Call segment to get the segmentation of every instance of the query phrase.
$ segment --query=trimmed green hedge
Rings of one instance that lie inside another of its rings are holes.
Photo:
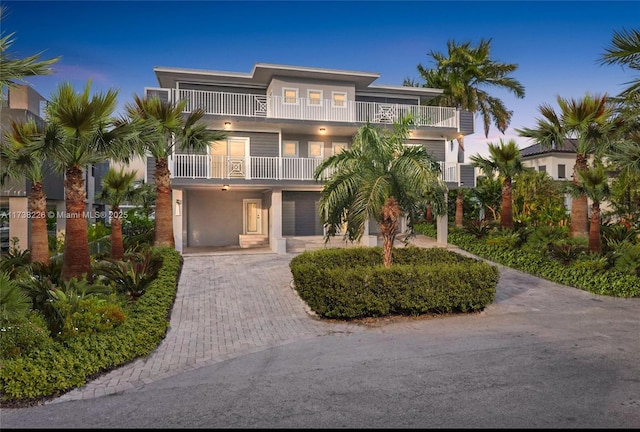
[[[338,248],[304,252],[291,260],[290,266],[296,290],[311,309],[321,316],[346,319],[390,315],[414,315],[431,312],[474,311],[480,310],[493,302],[499,275],[497,267],[441,248],[426,249],[414,247],[393,249],[393,266],[387,269],[382,266],[382,248]]]
[[[33,399],[57,395],[85,384],[89,377],[129,362],[139,357],[148,355],[157,347],[164,337],[169,326],[170,313],[177,291],[177,283],[182,266],[183,259],[179,252],[171,248],[158,248],[154,250],[162,259],[162,266],[156,279],[148,286],[144,295],[139,298],[133,307],[128,319],[121,325],[109,331],[71,339],[64,343],[52,343],[31,352],[26,356],[5,361],[1,366],[0,375],[0,393],[3,401],[27,401]]]
[[[577,266],[568,266],[538,253],[527,252],[519,249],[509,249],[496,245],[487,244],[484,240],[478,239],[472,235],[457,231],[450,231],[448,237],[448,242],[455,245],[468,252],[491,261],[558,283],[598,294],[619,297],[640,297],[640,278],[635,276],[618,272],[614,270],[600,271],[596,269]],[[419,224],[414,227],[416,232],[432,237],[436,237],[436,228],[427,224]]]

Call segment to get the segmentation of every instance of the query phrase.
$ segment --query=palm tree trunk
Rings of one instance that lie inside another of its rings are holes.
[[[456,201],[456,205],[455,226],[458,227],[462,227],[464,218],[463,215],[463,204],[464,200],[462,190],[460,187],[458,190]]]
[[[31,221],[30,256],[31,262],[40,262],[45,264],[49,264],[49,260],[48,237],[46,221],[46,197],[42,182],[33,182],[29,199],[29,207],[32,216]]]
[[[431,204],[429,203],[428,202],[426,209],[426,218],[425,218],[427,223],[431,223],[433,221],[432,208]]]
[[[382,210],[382,217],[379,223],[380,227],[381,235],[383,239],[383,265],[387,268],[391,267],[392,261],[392,250],[396,235],[398,224],[398,218],[400,217],[401,213],[400,207],[394,197],[390,197],[386,202]]]
[[[113,215],[111,219],[111,251],[110,255],[112,259],[121,260],[124,258],[124,250],[122,232],[122,222],[120,216],[120,211],[119,206],[113,206],[112,211]]]
[[[512,202],[512,183],[511,178],[506,177],[503,182],[502,192],[501,213],[500,219],[502,228],[513,229],[514,227],[513,219]]]
[[[570,235],[572,237],[580,237],[587,238],[589,235],[588,220],[588,202],[586,194],[583,194],[579,197],[572,200],[571,212]],[[580,185],[577,173],[578,170],[587,169],[587,157],[582,154],[577,154],[573,172],[573,184]]]
[[[82,169],[79,167],[71,167],[66,170],[65,175],[65,193],[66,215],[66,223],[62,271],[61,276],[63,280],[69,280],[73,278],[81,279],[85,274],[90,281],[92,278],[87,229],[87,225],[85,217],[85,200],[86,196]]]
[[[172,193],[170,179],[170,172],[168,168],[168,163],[167,158],[156,158],[156,168],[154,178],[157,192],[155,218],[154,227],[155,231],[154,246],[162,246],[175,247],[173,228],[173,223],[171,195]]]
[[[600,230],[600,206],[599,202],[594,202],[591,207],[591,212],[589,234],[589,251],[594,252],[600,254],[602,251],[601,247]]]

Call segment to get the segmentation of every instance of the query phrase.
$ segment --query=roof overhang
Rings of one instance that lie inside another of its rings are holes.
[[[154,71],[161,87],[166,88],[175,88],[179,82],[210,84],[225,84],[266,88],[274,77],[291,77],[315,80],[328,80],[333,81],[355,83],[357,89],[366,88],[379,77],[379,73],[296,66],[256,63],[250,73],[245,73],[165,67],[154,67]]]

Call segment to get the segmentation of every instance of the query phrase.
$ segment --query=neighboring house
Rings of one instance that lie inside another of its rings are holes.
[[[18,246],[23,250],[29,248],[29,240],[30,222],[27,216],[28,212],[28,196],[31,189],[31,182],[24,179],[17,181],[11,181],[0,188],[0,254],[9,251],[11,238],[18,238]],[[9,129],[11,121],[22,122],[32,119],[39,123],[44,123],[43,112],[47,100],[30,86],[17,84],[8,88],[6,96],[0,106],[0,139],[4,139],[5,132]],[[64,232],[65,226],[64,175],[54,172],[51,163],[45,163],[44,191],[47,197],[48,220],[49,234],[56,236]],[[94,203],[94,197],[100,190],[100,179],[108,167],[108,161],[86,169],[85,184],[87,195],[87,216],[101,215],[105,207]],[[95,222],[95,217],[89,219]]]
[[[573,181],[573,172],[576,160],[576,153],[575,149],[576,139],[565,139],[563,145],[546,148],[539,144],[535,144],[525,148],[521,149],[521,156],[523,165],[534,169],[540,172],[546,172],[549,176],[555,180],[560,180]],[[571,208],[572,198],[569,193],[565,193],[564,204],[568,212]]]
[[[184,114],[201,107],[206,111],[205,119],[210,129],[228,131],[228,140],[215,143],[203,153],[192,153],[176,150],[170,159],[173,193],[175,243],[178,250],[189,247],[232,246],[248,247],[269,245],[272,250],[281,253],[287,252],[287,238],[303,236],[323,236],[324,230],[317,210],[323,184],[313,181],[314,169],[327,157],[349,147],[354,134],[366,121],[388,128],[403,115],[411,113],[417,121],[407,145],[424,145],[442,166],[443,178],[451,189],[463,182],[466,188],[475,186],[474,169],[469,165],[463,165],[464,155],[459,153],[455,137],[473,133],[473,115],[454,108],[422,105],[442,90],[413,87],[374,85],[378,73],[256,63],[251,73],[227,72],[161,67],[154,69],[160,88],[146,88],[146,97],[158,96],[166,100],[188,100]],[[363,239],[363,244],[376,244],[377,225],[370,220]],[[152,182],[156,162],[149,156],[146,167],[146,182]]]

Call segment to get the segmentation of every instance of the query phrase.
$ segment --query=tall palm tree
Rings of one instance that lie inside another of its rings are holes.
[[[447,186],[439,179],[439,166],[423,147],[407,147],[403,145],[407,140],[410,120],[404,119],[395,125],[392,132],[379,129],[368,123],[360,128],[354,137],[352,147],[325,160],[315,171],[315,180],[321,180],[328,169],[332,173],[325,183],[320,201],[319,211],[326,227],[326,240],[337,234],[346,222],[346,237],[350,240],[359,240],[363,234],[366,221],[372,218],[379,224],[383,242],[383,263],[386,268],[392,265],[392,250],[400,218],[403,214],[408,218],[409,235],[427,201],[431,204],[433,214],[440,215],[446,213],[445,195]]]
[[[104,93],[91,94],[91,85],[89,81],[82,92],[76,92],[70,83],[62,83],[54,93],[46,109],[48,129],[44,142],[43,150],[54,163],[57,170],[65,174],[66,225],[63,258],[62,279],[68,280],[74,277],[80,279],[85,275],[92,279],[85,212],[85,197],[84,168],[91,165],[105,160],[128,161],[140,132],[130,124],[111,117],[116,107],[117,90],[112,89]]]
[[[592,200],[589,233],[589,243],[588,247],[591,252],[602,253],[600,234],[601,212],[599,204],[610,196],[610,192],[607,172],[601,163],[597,163],[592,167],[578,170],[577,174],[580,180],[579,192],[584,194]]]
[[[61,58],[57,57],[45,60],[40,60],[42,52],[21,58],[16,58],[7,51],[13,45],[15,33],[11,33],[6,35],[0,35],[0,90],[11,85],[16,81],[23,81],[25,77],[43,75],[49,75],[52,71],[50,66]],[[0,22],[7,11],[6,7],[0,7]],[[0,99],[3,99],[3,92],[0,91]]]
[[[491,177],[496,173],[502,181],[502,197],[501,204],[500,223],[502,228],[513,229],[514,225],[513,221],[512,184],[513,178],[526,170],[522,163],[519,149],[514,139],[509,140],[506,144],[501,138],[498,144],[489,143],[488,147],[490,155],[488,159],[478,155],[474,155],[470,158],[472,166],[480,168],[486,176]]]
[[[184,117],[183,113],[187,100],[177,102],[163,101],[156,97],[150,98],[141,98],[136,95],[133,103],[127,105],[126,110],[130,118],[140,122],[156,132],[147,138],[143,149],[138,150],[140,154],[144,155],[148,152],[155,158],[156,166],[154,177],[156,188],[156,206],[154,226],[155,235],[154,246],[175,246],[173,227],[172,204],[171,199],[172,191],[168,159],[175,149],[186,149],[198,151],[204,150],[214,142],[227,138],[226,132],[209,130],[205,123],[201,121],[206,111],[198,108]]]
[[[509,127],[513,112],[508,110],[501,99],[490,95],[486,89],[492,89],[505,90],[519,98],[523,98],[525,94],[524,86],[510,74],[518,69],[518,64],[504,63],[498,62],[490,57],[491,39],[481,39],[477,46],[471,46],[470,42],[458,43],[454,40],[447,41],[447,54],[431,50],[428,54],[435,63],[434,68],[427,68],[418,63],[417,69],[424,82],[423,87],[443,89],[443,93],[429,101],[429,104],[453,107],[469,111],[474,114],[479,113],[483,120],[484,132],[487,138],[492,122],[502,134]],[[457,139],[461,150],[464,151],[464,138],[461,134]],[[406,79],[404,85],[417,86],[416,81]]]
[[[120,210],[120,206],[123,202],[131,200],[134,194],[133,186],[137,171],[126,171],[122,166],[119,171],[111,167],[101,181],[103,188],[99,198],[100,200],[107,203],[110,207],[111,217],[111,258],[119,260],[124,259],[124,250],[122,232],[122,218]]]
[[[574,185],[578,188],[580,181],[576,171],[587,169],[589,156],[603,153],[608,148],[615,134],[620,131],[621,123],[620,118],[614,119],[614,111],[606,95],[594,95],[587,94],[579,99],[566,99],[558,96],[557,101],[560,111],[556,112],[549,104],[542,104],[538,108],[543,117],[536,120],[536,127],[516,129],[520,136],[532,138],[538,142],[543,148],[550,149],[563,147],[567,138],[575,140],[576,161],[574,166],[573,181]],[[570,236],[588,238],[588,203],[586,194],[581,194],[576,198],[572,200],[571,213]]]
[[[44,172],[43,165],[46,159],[45,155],[40,151],[34,151],[30,148],[37,141],[42,139],[44,134],[44,127],[39,125],[33,120],[21,123],[11,120],[10,128],[4,135],[5,140],[0,147],[0,170],[2,183],[6,178],[15,179],[28,179],[31,183],[31,189],[29,193],[29,218],[31,223],[30,250],[31,261],[49,264],[48,236],[46,221],[46,195],[44,191]]]

